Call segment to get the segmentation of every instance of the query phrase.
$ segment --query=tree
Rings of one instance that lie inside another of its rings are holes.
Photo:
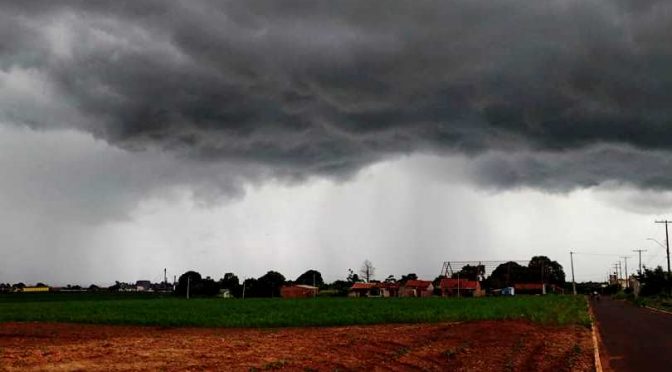
[[[498,265],[488,278],[486,281],[486,287],[491,288],[500,288],[512,286],[516,283],[520,283],[528,281],[529,274],[528,273],[528,268],[513,261],[510,261],[505,263]]]
[[[396,283],[397,281],[397,280],[394,275],[390,275],[383,281],[386,283]]]
[[[195,295],[198,291],[198,287],[202,279],[200,273],[193,271],[188,271],[183,274],[179,277],[177,285],[175,290],[175,294],[181,296],[185,296],[187,292],[187,287],[189,287],[189,291],[190,295]]]
[[[347,281],[351,283],[360,282],[361,280],[357,274],[351,269],[348,269],[348,272]]]
[[[360,267],[360,273],[366,282],[370,282],[373,278],[375,274],[375,268],[371,262],[367,259],[363,262],[361,269]]]
[[[337,280],[327,286],[329,287],[327,288],[337,291],[337,295],[340,296],[347,296],[349,290],[352,285],[352,282],[341,280]]]
[[[217,284],[219,289],[228,289],[233,297],[240,297],[242,294],[242,286],[240,283],[239,279],[235,274],[231,273],[225,273],[224,277],[219,280]]]
[[[401,283],[405,284],[407,281],[412,280],[417,280],[418,278],[418,276],[414,273],[408,273],[410,274],[402,275],[402,276],[399,281]]]
[[[280,297],[280,290],[281,286],[286,282],[285,277],[281,274],[275,271],[268,271],[264,276],[257,278],[255,285],[251,289],[251,293],[250,297]],[[247,297],[247,291],[246,294]]]
[[[295,281],[296,284],[300,284],[313,286],[314,285],[320,287],[324,286],[324,282],[322,276],[320,272],[312,269],[310,269],[299,276]]]
[[[474,281],[480,281],[484,280],[485,270],[485,265],[472,265],[466,264],[468,265],[463,266],[461,270],[452,274],[451,277],[453,278],[457,278]]]
[[[528,265],[529,280],[533,282],[538,282],[561,285],[565,284],[565,274],[562,266],[557,261],[553,261],[545,256],[533,256]]]
[[[672,279],[664,272],[663,267],[659,266],[652,270],[645,267],[640,279],[642,286],[640,294],[644,296],[658,295],[667,292],[669,293],[672,288]]]

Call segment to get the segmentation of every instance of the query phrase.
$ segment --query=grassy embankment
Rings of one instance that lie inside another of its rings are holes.
[[[561,325],[574,324],[588,325],[590,321],[585,298],[581,296],[530,296],[446,299],[442,298],[397,298],[377,299],[325,298],[289,300],[283,299],[229,299],[203,298],[186,300],[172,297],[102,294],[13,294],[0,296],[0,321],[36,321],[179,326],[238,327],[326,326],[364,324],[469,321],[491,319],[525,319],[545,324]]]

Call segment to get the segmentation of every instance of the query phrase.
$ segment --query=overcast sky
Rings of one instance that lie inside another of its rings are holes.
[[[664,240],[664,228],[652,221],[667,217],[672,203],[672,43],[672,3],[652,0],[534,1],[253,1],[191,1],[94,2],[72,1],[0,2],[0,282],[106,284],[116,281],[161,280],[164,266],[172,277],[192,268],[217,279],[230,270],[243,277],[259,276],[272,268],[292,279],[311,267],[322,272],[327,280],[342,278],[368,258],[377,268],[377,278],[414,272],[430,280],[439,274],[443,260],[521,260],[544,254],[560,262],[569,275],[569,250],[584,252],[575,257],[577,280],[602,280],[620,255],[634,255],[632,249],[648,249],[642,263],[653,266],[664,263],[664,251],[646,237]],[[628,260],[631,272],[638,260]]]

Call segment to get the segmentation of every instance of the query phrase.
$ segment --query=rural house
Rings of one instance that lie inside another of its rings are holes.
[[[398,283],[392,282],[381,282],[383,283],[378,283],[381,292],[381,296],[384,297],[398,297],[399,295],[400,286]]]
[[[481,288],[479,281],[463,279],[447,278],[443,278],[440,282],[440,288],[442,296],[462,296],[477,297],[484,296],[485,292]]]
[[[403,297],[429,297],[433,295],[434,287],[431,281],[421,280],[409,280],[401,287],[400,294]]]
[[[355,282],[349,290],[348,295],[350,297],[381,297],[381,291],[378,283],[373,283]]]

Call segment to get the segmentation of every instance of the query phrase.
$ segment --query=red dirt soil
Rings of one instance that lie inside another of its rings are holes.
[[[524,321],[483,321],[465,323],[381,325],[315,328],[237,329],[215,328],[173,328],[45,323],[0,323],[0,371],[55,370],[117,371],[182,370],[236,370],[245,371],[281,369],[305,371],[363,370],[506,371],[593,371],[593,349],[590,329],[578,326],[561,327],[543,326]]]

